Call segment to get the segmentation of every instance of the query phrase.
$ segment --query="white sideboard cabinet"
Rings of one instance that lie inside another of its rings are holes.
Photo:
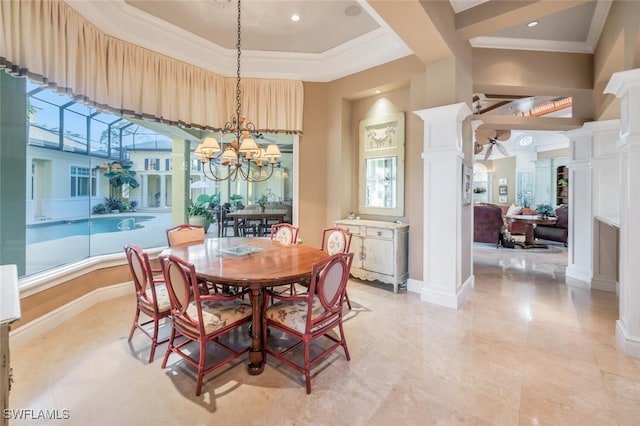
[[[352,234],[350,252],[354,253],[354,259],[351,271],[352,276],[366,280],[375,280],[393,285],[393,291],[397,293],[399,286],[405,283],[408,277],[408,236],[409,224],[402,223],[368,220],[336,220],[336,226],[349,230]]]

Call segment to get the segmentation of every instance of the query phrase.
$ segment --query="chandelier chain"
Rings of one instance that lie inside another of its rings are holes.
[[[238,131],[238,138],[240,132],[239,132],[241,125],[240,119],[241,107],[241,0],[238,0],[237,5],[238,10],[237,17],[237,45],[236,43],[237,51],[237,72],[236,95],[236,118],[237,122],[236,127]]]
[[[245,121],[241,116],[241,98],[241,0],[237,0],[237,33],[236,108],[235,113],[220,131],[221,139],[228,134],[235,134],[237,140],[226,143],[222,142],[222,148],[216,139],[207,137],[193,152],[201,157],[203,177],[216,182],[227,180],[234,182],[239,179],[245,180],[249,182],[264,182],[274,174],[274,168],[280,168],[280,162],[275,159],[281,157],[281,153],[275,144],[270,145],[265,149],[260,147],[251,137],[251,133],[255,133],[257,127],[250,121]],[[218,175],[217,166],[225,166],[227,170],[226,175]],[[203,166],[208,162],[208,167]]]

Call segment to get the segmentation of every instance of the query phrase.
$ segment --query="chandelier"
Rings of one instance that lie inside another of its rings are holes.
[[[216,182],[226,180],[235,181],[240,179],[252,182],[260,182],[268,180],[273,174],[275,168],[281,166],[278,159],[282,155],[276,143],[268,144],[265,148],[258,145],[251,135],[256,133],[255,125],[241,116],[241,77],[240,73],[241,55],[241,1],[237,0],[237,71],[236,94],[236,111],[220,132],[221,143],[213,136],[206,136],[193,153],[199,156],[205,178]],[[236,138],[228,143],[221,142],[226,135],[232,135]],[[225,171],[219,174],[219,165]]]

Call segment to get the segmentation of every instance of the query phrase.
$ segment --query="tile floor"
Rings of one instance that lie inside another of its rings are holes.
[[[474,249],[476,283],[470,300],[458,311],[423,303],[418,294],[402,292],[394,295],[388,288],[352,280],[348,289],[353,306],[344,325],[352,359],[349,363],[338,350],[312,374],[312,395],[305,394],[303,377],[270,358],[262,376],[247,376],[244,358],[206,377],[201,397],[195,397],[194,369],[172,357],[166,370],[160,368],[165,345],[161,345],[152,364],[147,363],[149,344],[138,332],[129,346],[127,337],[133,313],[132,299],[125,297],[102,303],[66,322],[44,336],[12,350],[15,382],[10,397],[10,408],[68,410],[69,420],[30,422],[9,421],[13,424],[135,425],[313,425],[491,424],[498,425],[635,425],[640,423],[640,360],[625,356],[615,346],[615,323],[619,305],[615,294],[571,288],[564,284],[565,249],[557,246],[547,251],[506,250],[479,245]]]

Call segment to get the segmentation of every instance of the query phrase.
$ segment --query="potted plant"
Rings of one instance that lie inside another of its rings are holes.
[[[112,213],[119,213],[121,210],[123,206],[123,202],[122,201],[119,197],[111,196],[110,197],[106,197],[104,203],[106,207],[106,210]]]
[[[242,202],[242,196],[238,194],[234,194],[229,197],[229,201],[233,210],[240,210],[244,208],[244,206]]]
[[[209,209],[202,203],[197,202],[189,205],[187,209],[188,222],[189,224],[203,226],[206,234],[211,223],[215,222],[215,217]]]
[[[555,212],[551,205],[547,204],[539,204],[536,209],[538,215],[544,218],[546,218],[550,216],[555,216]]]
[[[265,210],[266,204],[268,200],[268,198],[266,194],[262,194],[256,201],[256,202],[260,207],[261,211],[264,212]]]

